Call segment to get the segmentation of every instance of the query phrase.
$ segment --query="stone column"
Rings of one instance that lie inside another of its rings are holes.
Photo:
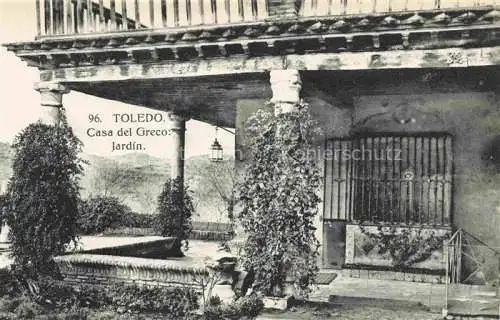
[[[35,90],[40,91],[42,110],[42,114],[40,118],[41,122],[48,125],[59,125],[61,118],[62,110],[63,106],[62,103],[62,99],[63,95],[69,92],[68,88],[58,83],[45,83],[41,82],[35,84]]]
[[[275,106],[275,115],[293,112],[297,110],[297,106],[300,101],[300,95],[302,87],[302,82],[299,70],[272,70],[270,73],[270,81],[272,92],[271,102],[273,102]],[[315,234],[321,245],[323,245],[323,220],[322,213],[323,213],[321,204],[320,203],[318,210],[314,223],[316,230]],[[320,254],[318,258],[318,265],[321,265],[322,253],[320,249]],[[276,135],[281,135],[279,127]],[[322,163],[322,159],[318,158],[319,163]],[[288,2],[284,0],[281,2]]]
[[[299,70],[272,70],[270,73],[270,82],[273,96],[272,96],[271,100],[275,105],[275,114],[292,112],[296,110],[296,106],[300,101],[300,93],[302,86]]]
[[[172,140],[171,167],[171,179],[175,179],[180,178],[182,185],[184,182],[184,168],[185,146],[185,134],[187,117],[179,113],[169,112],[169,119],[171,120]]]

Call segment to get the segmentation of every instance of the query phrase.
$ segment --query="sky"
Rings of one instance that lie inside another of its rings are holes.
[[[111,156],[120,155],[131,151],[112,150],[113,142],[121,144],[131,141],[131,137],[116,137],[117,131],[122,127],[126,129],[131,128],[133,133],[140,127],[151,129],[168,129],[169,124],[164,122],[153,124],[126,124],[114,123],[113,114],[131,114],[133,118],[143,113],[158,113],[159,111],[99,98],[77,92],[72,91],[68,94],[64,95],[63,102],[69,122],[75,133],[83,143],[85,153],[103,156]],[[0,108],[0,142],[11,143],[16,135],[29,124],[37,121],[42,111],[40,104],[40,94],[33,89],[33,85],[38,79],[38,72],[36,68],[29,67],[12,53],[1,47],[0,52],[0,95],[1,99]],[[0,0],[0,43],[34,40],[36,31],[35,0]],[[205,123],[190,119],[187,123],[186,140],[186,157],[207,154],[215,136],[215,128]],[[167,158],[171,153],[171,136],[146,137],[134,137],[132,140],[143,145],[144,150],[131,152],[143,152],[156,157]],[[234,149],[234,135],[219,129],[217,136],[226,153],[232,153]],[[90,137],[88,133],[89,128],[113,131],[114,137]],[[91,121],[95,115],[99,115],[100,122]],[[162,113],[165,119],[166,114]]]

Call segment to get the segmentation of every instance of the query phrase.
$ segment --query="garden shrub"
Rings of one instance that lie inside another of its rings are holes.
[[[63,124],[59,126],[52,126],[39,123],[31,124],[22,131],[15,139],[13,145],[15,153],[13,161],[13,173],[8,186],[9,207],[7,211],[7,221],[11,229],[10,236],[12,253],[17,271],[34,278],[39,274],[46,274],[50,275],[56,273],[56,267],[53,261],[53,257],[65,253],[68,244],[76,240],[77,232],[77,219],[79,192],[78,179],[83,170],[82,161],[78,155],[81,150],[81,143],[74,135],[63,118]]]
[[[241,297],[239,299],[235,300],[228,304],[223,304],[217,296],[211,297],[207,306],[205,306],[203,314],[203,320],[214,320],[237,319],[254,319],[263,311],[264,307],[262,299],[256,295],[253,295]]]
[[[192,230],[192,222],[191,218],[194,210],[193,202],[188,187],[183,187],[179,178],[173,180],[169,179],[164,185],[161,193],[158,198],[158,213],[155,226],[158,233],[166,237],[176,237],[179,241],[176,246],[177,247],[178,255],[182,256],[181,247],[181,242],[183,241],[186,249],[188,245],[189,234]]]
[[[87,284],[81,284],[73,286],[61,281],[56,281],[47,279],[38,282],[40,290],[40,299],[45,305],[49,305],[58,309],[70,309],[75,307],[96,309],[105,308],[110,308],[127,312],[145,312],[166,314],[174,316],[174,319],[179,319],[198,307],[198,296],[194,290],[187,288],[175,288],[155,287],[151,288],[132,285],[117,284],[112,286],[103,286]]]
[[[144,287],[123,285],[114,287],[110,291],[112,300],[111,305],[124,308],[128,311],[137,312],[153,312],[171,315],[174,319],[178,319],[186,315],[192,310],[198,307],[197,301],[198,297],[196,293],[192,290],[187,288],[168,288],[158,287],[150,288]]]
[[[255,318],[262,312],[264,308],[264,304],[261,298],[256,295],[251,295],[249,296],[245,296],[240,298],[234,302],[239,310],[239,314],[251,318]]]
[[[135,212],[130,211],[125,215],[122,223],[121,227],[128,228],[152,228],[155,226],[155,222],[156,216],[151,214],[143,214]]]
[[[19,305],[27,300],[27,299],[28,298],[19,296],[20,297],[4,297],[0,299],[0,310],[1,312],[14,313],[15,311]]]
[[[7,212],[9,209],[9,199],[8,194],[4,194],[0,195],[0,228],[2,227],[4,223],[6,218]]]
[[[21,291],[20,290],[18,283],[14,277],[13,277],[12,273],[6,270],[0,270],[0,297],[15,297],[19,295]]]
[[[91,198],[81,201],[79,207],[80,215],[78,220],[79,230],[82,234],[94,234],[101,233],[108,229],[121,227],[127,222],[127,218],[131,211],[129,207],[125,205],[116,197],[105,197],[99,196],[97,197]]]
[[[87,319],[88,310],[104,310],[122,313],[142,313],[161,314],[169,316],[173,319],[181,319],[190,315],[192,311],[198,308],[198,294],[191,288],[142,287],[134,285],[116,284],[107,286],[82,283],[77,285],[71,285],[66,282],[45,277],[39,277],[39,279],[33,282],[36,288],[34,294],[24,295],[22,291],[17,290],[15,294],[7,294],[0,297],[0,320],[3,314],[14,315],[11,319],[17,319],[16,314],[29,314],[33,309],[37,315],[48,314],[67,313],[64,317],[58,316],[53,319]],[[68,318],[70,314],[74,315]]]
[[[307,104],[302,103],[297,106],[297,112],[275,114],[272,110],[260,110],[247,121],[246,129],[250,153],[246,163],[244,176],[238,190],[238,200],[241,210],[239,217],[242,226],[247,236],[243,248],[242,264],[245,269],[255,274],[254,289],[266,295],[277,296],[284,295],[285,280],[289,277],[293,281],[297,294],[307,295],[318,271],[317,262],[319,243],[315,236],[314,221],[320,200],[318,193],[321,182],[321,177],[316,158],[310,155],[310,150],[317,150],[315,145],[319,132],[319,125],[311,118]]]
[[[38,305],[27,299],[25,299],[18,305],[14,311],[14,312],[18,318],[19,319],[34,319],[36,315],[40,314],[42,311],[40,307]]]

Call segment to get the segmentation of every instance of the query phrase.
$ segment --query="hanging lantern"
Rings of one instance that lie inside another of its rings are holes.
[[[218,128],[216,126],[216,136],[214,140],[214,141],[210,147],[210,160],[213,162],[221,162],[223,159],[223,149],[217,139],[217,130]]]

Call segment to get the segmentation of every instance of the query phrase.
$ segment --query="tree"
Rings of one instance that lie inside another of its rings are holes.
[[[187,250],[189,235],[192,229],[192,223],[191,219],[194,209],[191,196],[188,187],[183,187],[180,177],[172,180],[168,179],[165,183],[162,191],[158,198],[158,211],[156,227],[158,232],[165,237],[175,237],[177,240],[171,254],[178,256],[184,256],[181,249],[183,241]]]
[[[99,197],[117,197],[136,212],[151,214],[156,210],[156,199],[168,174],[168,165],[162,166],[162,164],[148,164],[143,157],[138,157],[134,154],[124,159],[119,159],[95,157],[90,158],[90,165],[86,171],[86,175],[82,182],[84,189],[82,196],[86,198]]]
[[[188,167],[187,172],[193,173],[192,179],[196,180],[196,187],[193,191],[198,201],[206,205],[208,204],[212,207],[216,209],[220,216],[226,216],[231,222],[233,219],[233,214],[235,202],[235,183],[234,158],[229,158],[217,163],[212,162],[206,157],[188,162]]]
[[[317,194],[321,181],[317,160],[309,155],[319,133],[317,123],[311,119],[307,104],[301,103],[295,112],[275,115],[272,111],[260,110],[250,118],[246,126],[250,156],[247,161],[243,178],[238,189],[238,201],[241,206],[239,218],[247,236],[243,248],[242,262],[245,269],[255,274],[254,289],[267,295],[280,296],[284,294],[285,280],[291,278],[299,295],[307,295],[318,271],[317,262],[319,243],[315,236],[314,219],[320,199]]]
[[[103,232],[108,229],[118,228],[126,224],[127,220],[130,219],[131,211],[129,207],[125,205],[116,197],[95,197],[87,199],[81,201],[79,210],[80,214],[78,221],[79,231],[83,234],[95,234]]]
[[[16,268],[26,276],[35,277],[39,275],[52,275],[55,271],[53,257],[65,253],[68,244],[76,241],[79,191],[78,179],[83,170],[82,161],[78,155],[81,150],[81,143],[74,135],[64,118],[61,126],[51,126],[40,123],[32,124],[23,130],[15,139],[13,146],[15,153],[13,164],[13,173],[8,186],[9,207],[6,218],[11,229],[10,236],[12,253]]]

